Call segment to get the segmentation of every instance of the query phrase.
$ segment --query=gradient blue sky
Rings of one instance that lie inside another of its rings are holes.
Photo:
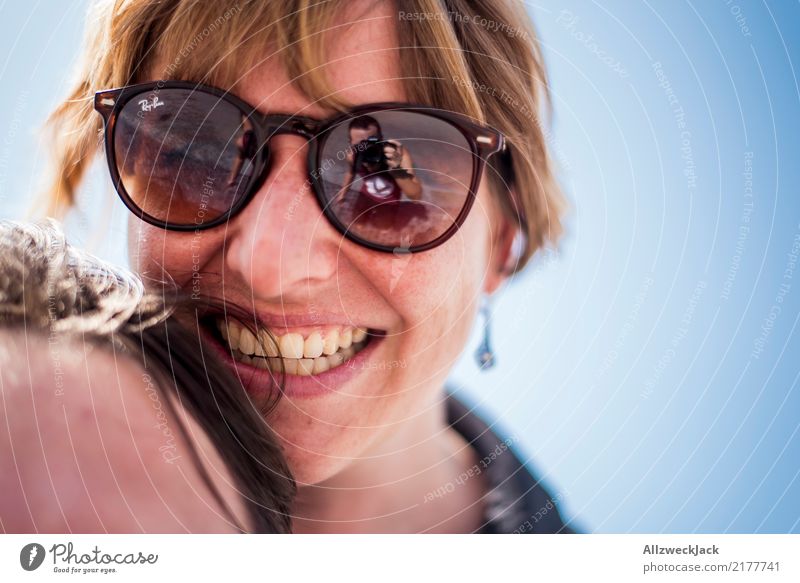
[[[539,28],[552,79],[555,115],[550,140],[571,205],[568,233],[557,252],[545,254],[495,300],[493,330],[499,365],[481,374],[471,360],[478,332],[452,376],[460,391],[499,421],[561,501],[561,512],[583,530],[601,532],[800,532],[800,414],[798,317],[800,313],[800,276],[794,255],[800,248],[800,93],[794,65],[800,55],[800,5],[796,2],[631,2],[526,2]],[[0,3],[0,217],[20,217],[42,175],[41,149],[30,132],[60,95],[80,40],[85,4],[51,1]],[[81,210],[70,221],[72,236],[109,259],[124,260],[124,211],[97,171],[83,194]]]

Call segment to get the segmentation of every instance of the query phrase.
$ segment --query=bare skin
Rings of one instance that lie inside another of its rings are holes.
[[[238,531],[206,487],[177,428],[178,419],[165,408],[164,395],[154,391],[153,381],[134,360],[72,338],[49,338],[40,333],[0,329],[0,492],[0,530],[7,533],[37,532],[42,533],[135,533],[234,532]],[[248,518],[232,479],[209,439],[189,415],[176,406],[208,472],[241,525],[248,527]]]

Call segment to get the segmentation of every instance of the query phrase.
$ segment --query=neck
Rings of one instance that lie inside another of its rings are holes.
[[[471,532],[482,523],[483,509],[481,498],[485,492],[483,480],[478,477],[457,484],[456,479],[477,462],[477,456],[464,439],[447,424],[444,400],[440,401],[402,424],[388,427],[387,437],[336,475],[322,483],[300,488],[293,507],[293,526],[296,533],[358,533]]]

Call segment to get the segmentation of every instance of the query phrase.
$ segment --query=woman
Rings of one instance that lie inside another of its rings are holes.
[[[141,281],[131,274],[106,264],[68,245],[56,224],[35,225],[2,221],[0,225],[0,385],[4,392],[0,412],[0,521],[4,532],[288,532],[288,506],[295,489],[275,439],[225,366],[177,319],[191,314],[200,306],[143,292]]]
[[[282,399],[268,417],[300,488],[292,508],[294,532],[514,532],[564,531],[555,510],[536,520],[551,499],[501,437],[443,388],[449,372],[464,347],[480,304],[559,232],[562,206],[538,116],[548,93],[542,58],[523,6],[514,0],[422,0],[408,1],[200,3],[186,0],[98,2],[91,10],[87,40],[75,87],[50,119],[56,158],[50,202],[54,212],[69,208],[104,128],[106,158],[116,190],[130,210],[129,251],[133,266],[147,280],[172,280],[185,289],[248,312],[247,319],[207,318],[201,329],[257,401],[272,398],[274,370],[287,372]],[[358,221],[347,215],[336,196],[345,184],[350,122],[366,117],[376,119],[385,140],[403,143],[421,187],[419,198],[403,201],[392,220]],[[248,325],[270,328],[278,342],[247,331]]]

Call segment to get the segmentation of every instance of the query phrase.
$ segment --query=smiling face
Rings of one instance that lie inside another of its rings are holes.
[[[129,246],[134,266],[144,276],[159,277],[163,268],[180,286],[238,305],[267,324],[278,341],[287,367],[285,394],[267,420],[280,440],[299,485],[318,483],[338,473],[357,459],[393,451],[399,436],[410,433],[415,419],[439,402],[444,381],[467,340],[480,294],[498,286],[496,233],[501,219],[484,180],[468,219],[450,241],[432,250],[412,255],[375,252],[346,240],[326,221],[308,185],[307,142],[297,135],[279,135],[271,140],[271,171],[249,205],[226,225],[195,233],[167,232],[130,217]],[[353,104],[406,101],[398,64],[397,39],[393,26],[396,16],[390,4],[364,4],[365,10],[345,35],[331,39],[327,76],[341,97]],[[274,57],[244,76],[232,91],[264,112],[282,112],[322,118],[332,114],[312,102],[295,87]],[[269,359],[243,359],[244,363],[233,364],[256,398],[269,389]],[[223,333],[243,353],[259,352],[252,340],[234,324]]]

